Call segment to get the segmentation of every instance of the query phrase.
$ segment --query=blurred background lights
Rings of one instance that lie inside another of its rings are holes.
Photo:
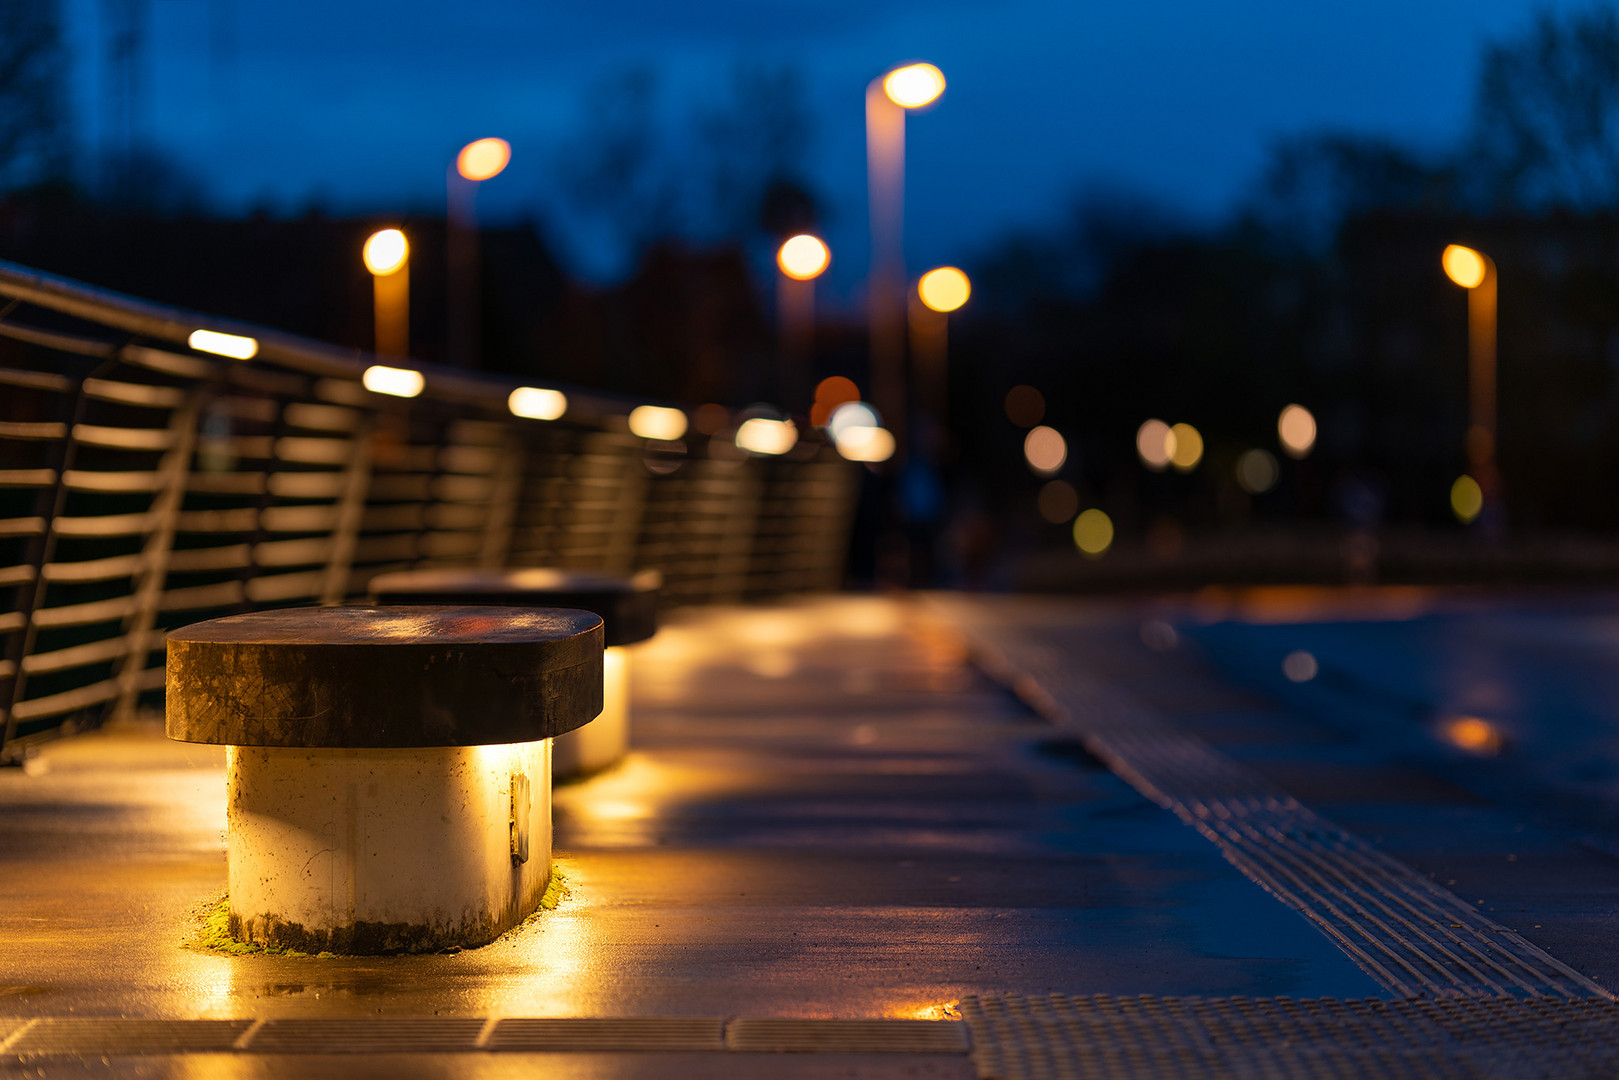
[[[404,266],[409,254],[408,242],[402,231],[396,228],[386,228],[373,233],[367,240],[363,248],[363,259],[368,271],[377,276],[386,276],[395,273]]]
[[[1175,437],[1169,425],[1158,419],[1149,419],[1141,425],[1137,432],[1136,443],[1137,453],[1146,467],[1154,471],[1162,471],[1168,466],[1175,452]]]
[[[1292,682],[1299,683],[1307,682],[1315,678],[1319,672],[1319,665],[1315,656],[1306,650],[1296,650],[1288,654],[1282,661],[1282,670],[1285,677]]]
[[[512,414],[519,417],[543,420],[555,420],[566,412],[567,398],[563,393],[555,390],[531,387],[518,387],[508,397],[508,407]]]
[[[1487,270],[1485,258],[1477,251],[1465,246],[1452,244],[1446,247],[1442,254],[1442,266],[1448,277],[1457,285],[1467,289],[1475,288],[1483,283]]]
[[[498,175],[510,161],[510,146],[504,139],[489,137],[476,140],[466,145],[459,153],[456,160],[457,171],[463,178],[473,181],[483,181]]]
[[[1296,459],[1301,459],[1309,454],[1316,440],[1317,426],[1313,414],[1306,408],[1297,404],[1288,404],[1281,412],[1278,419],[1278,436],[1282,447],[1287,454]]]
[[[1252,495],[1262,494],[1270,490],[1276,483],[1279,478],[1279,465],[1276,457],[1267,450],[1255,448],[1247,451],[1238,458],[1236,469],[1236,479],[1241,489]]]
[[[1027,385],[1018,385],[1011,388],[1006,394],[1003,405],[1005,414],[1010,422],[1019,427],[1030,428],[1040,423],[1044,416],[1046,408],[1044,397],[1038,389]]]
[[[861,396],[857,385],[847,377],[834,375],[824,379],[816,386],[810,419],[813,426],[822,427],[827,425],[834,410],[846,403],[859,401]]]
[[[918,294],[924,305],[934,311],[944,313],[955,311],[964,305],[970,296],[970,283],[965,273],[955,267],[946,266],[932,270],[923,275],[918,282]]]
[[[792,449],[798,438],[797,427],[789,420],[780,420],[761,417],[754,417],[743,422],[737,431],[735,442],[738,448],[762,455],[781,455]]]
[[[252,359],[258,352],[258,341],[251,337],[198,329],[190,334],[188,340],[190,347],[197,350],[240,360]]]
[[[835,441],[844,429],[855,427],[875,428],[881,426],[880,416],[872,406],[864,402],[850,401],[837,406],[831,414],[827,425]]]
[[[1472,476],[1463,474],[1453,484],[1450,491],[1450,505],[1455,516],[1462,524],[1468,524],[1475,520],[1483,510],[1484,502],[1481,486]]]
[[[1098,557],[1105,553],[1112,544],[1114,536],[1114,526],[1109,516],[1103,510],[1092,508],[1084,511],[1075,518],[1073,532],[1075,545],[1085,556],[1093,558]]]
[[[362,377],[362,382],[366,389],[376,393],[405,398],[417,397],[425,388],[425,379],[421,373],[413,370],[380,365],[374,365],[367,368]]]
[[[688,424],[687,416],[681,409],[649,405],[642,405],[631,411],[628,421],[631,432],[639,437],[651,439],[678,440],[685,434]]]
[[[1067,448],[1065,438],[1055,429],[1039,425],[1028,432],[1024,441],[1024,456],[1030,468],[1040,475],[1050,475],[1059,471],[1067,459]]]
[[[1481,756],[1496,756],[1504,748],[1505,740],[1498,728],[1487,720],[1474,716],[1461,716],[1450,719],[1441,727],[1441,736],[1459,749]]]
[[[710,402],[698,407],[693,418],[693,423],[697,431],[705,435],[713,436],[727,426],[730,420],[730,410],[719,404]]]
[[[1078,510],[1079,502],[1078,493],[1072,485],[1062,480],[1051,480],[1042,486],[1038,495],[1037,504],[1039,513],[1043,519],[1053,524],[1064,524],[1074,518]]]
[[[843,429],[834,439],[837,452],[847,460],[870,463],[880,463],[892,457],[896,447],[894,436],[886,429],[879,427],[851,426]]]
[[[1196,468],[1203,456],[1204,444],[1201,435],[1195,427],[1186,423],[1176,423],[1171,429],[1173,445],[1169,451],[1171,463],[1178,471],[1189,472]]]
[[[780,247],[777,254],[777,265],[785,275],[795,280],[810,280],[820,275],[829,265],[830,253],[826,244],[817,237],[807,234],[799,234],[788,239]]]
[[[904,108],[918,108],[931,103],[941,95],[945,88],[945,79],[940,69],[930,63],[914,63],[891,71],[883,80],[883,90],[890,100]]]

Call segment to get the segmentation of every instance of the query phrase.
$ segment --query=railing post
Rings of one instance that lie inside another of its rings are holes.
[[[321,592],[321,604],[326,605],[340,604],[346,598],[359,534],[363,522],[371,473],[371,439],[376,417],[365,411],[356,425],[352,438],[348,460],[345,466],[343,486],[332,536],[332,545],[325,569]]]
[[[489,510],[479,561],[480,568],[499,569],[505,566],[509,558],[516,518],[518,502],[524,478],[527,448],[525,440],[508,425],[502,431],[501,452],[491,479]]]

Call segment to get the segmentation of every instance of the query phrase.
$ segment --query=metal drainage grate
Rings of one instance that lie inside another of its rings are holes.
[[[720,1051],[725,1049],[725,1021],[718,1017],[689,1018],[529,1018],[505,1019],[498,1022],[484,1045],[486,1049],[497,1051]]]
[[[968,1050],[967,1033],[963,1025],[955,1022],[920,1020],[866,1020],[759,1018],[733,1020],[726,1026],[725,1043],[733,1051],[820,1053],[964,1053]]]
[[[1498,1079],[1619,1076],[1619,1004],[1598,1000],[1560,1001],[1537,999],[1362,1000],[1255,998],[1070,997],[1058,994],[1043,997],[968,997],[960,1005],[974,1044],[973,1058],[981,1080],[1135,1080],[1177,1080],[1264,1077],[1268,1080],[1377,1077],[1391,1080],[1489,1077]]]
[[[1274,785],[1099,678],[1084,674],[1076,657],[1051,645],[1055,631],[1037,634],[999,620],[990,606],[952,602],[948,606],[974,641],[985,669],[1012,685],[1034,707],[1077,734],[1086,748],[1129,784],[1204,834],[1243,874],[1306,917],[1368,973],[1399,995],[1613,997],[1607,990],[1407,866],[1312,811]]]
[[[479,1018],[356,1018],[352,1019],[287,1019],[266,1021],[241,1047],[253,1053],[278,1053],[297,1054],[469,1052],[479,1049],[478,1043],[485,1021]]]
[[[232,1050],[238,1038],[251,1025],[249,1020],[169,1020],[106,1018],[63,1018],[39,1020],[6,1047],[7,1053],[22,1056],[113,1055],[162,1055],[203,1052],[224,1052]]]

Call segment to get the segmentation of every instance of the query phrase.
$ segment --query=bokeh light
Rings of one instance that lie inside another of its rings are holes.
[[[774,456],[784,454],[793,448],[798,439],[797,427],[789,420],[780,420],[761,417],[754,417],[743,422],[737,431],[735,442],[738,448],[757,454]]]
[[[1483,282],[1487,273],[1487,262],[1480,252],[1465,246],[1452,244],[1445,248],[1442,255],[1442,266],[1448,277],[1456,284],[1467,289],[1474,289]]]
[[[1473,477],[1463,474],[1453,484],[1450,491],[1450,505],[1455,516],[1462,524],[1469,524],[1479,516],[1484,506],[1484,500],[1481,487]]]
[[[1302,459],[1310,453],[1316,441],[1317,427],[1314,416],[1307,408],[1297,404],[1289,404],[1280,412],[1278,420],[1278,435],[1281,446],[1288,455],[1296,459]]]
[[[644,405],[632,410],[628,418],[628,424],[632,433],[643,438],[669,440],[678,440],[686,433],[688,422],[686,414],[678,408]]]
[[[847,377],[835,375],[823,379],[816,387],[810,418],[813,426],[821,427],[827,425],[833,412],[840,406],[846,403],[859,401],[861,396],[857,385]]]
[[[1065,438],[1054,429],[1046,426],[1037,426],[1028,432],[1024,441],[1024,455],[1027,463],[1034,472],[1041,475],[1050,475],[1059,471],[1067,459],[1067,447]]]
[[[405,398],[412,398],[419,395],[425,387],[425,378],[420,372],[382,365],[374,365],[367,368],[362,377],[362,383],[366,389],[376,393]]]
[[[970,296],[970,283],[965,273],[956,267],[948,266],[934,269],[922,275],[918,283],[918,294],[924,305],[937,312],[946,313],[957,310],[965,304]]]
[[[1003,405],[1008,420],[1019,427],[1030,428],[1040,423],[1044,416],[1046,408],[1044,397],[1038,389],[1027,385],[1018,385],[1011,388],[1006,394]]]
[[[877,410],[867,403],[858,401],[851,401],[839,405],[832,412],[827,425],[835,440],[846,428],[857,427],[876,428],[882,425]]]
[[[508,397],[508,407],[512,414],[519,417],[543,420],[553,420],[563,416],[567,407],[567,398],[562,392],[550,389],[530,387],[518,387]]]
[[[1102,509],[1090,508],[1079,514],[1075,519],[1073,530],[1074,542],[1082,554],[1093,558],[1101,556],[1111,547],[1114,537],[1114,526],[1109,516]]]
[[[1138,430],[1136,440],[1137,452],[1144,465],[1152,471],[1163,471],[1169,464],[1175,452],[1175,437],[1169,425],[1158,419],[1149,419],[1142,424]]]
[[[1314,679],[1319,673],[1319,665],[1315,656],[1306,650],[1297,650],[1290,653],[1283,659],[1282,670],[1285,677],[1295,683],[1307,682]]]
[[[483,181],[498,175],[510,161],[510,146],[504,139],[489,137],[476,140],[463,147],[457,157],[457,171],[463,178],[473,181]]]
[[[694,411],[693,424],[699,433],[711,436],[725,428],[730,421],[730,411],[725,406],[711,402],[700,406]]]
[[[252,337],[199,329],[192,332],[188,338],[189,347],[197,350],[240,360],[252,359],[257,353],[259,346],[257,340]]]
[[[826,270],[830,262],[830,253],[826,244],[817,237],[807,234],[798,234],[786,240],[778,250],[777,259],[778,266],[786,276],[795,280],[812,280]]]
[[[375,276],[386,276],[396,273],[406,264],[409,252],[409,244],[402,231],[396,228],[386,228],[373,233],[365,242],[362,253],[365,266]]]
[[[1236,478],[1239,486],[1246,492],[1252,495],[1262,494],[1270,490],[1279,480],[1279,464],[1275,456],[1266,450],[1256,448],[1245,452],[1238,459],[1236,467]]]
[[[1487,720],[1474,716],[1459,716],[1451,719],[1441,726],[1441,734],[1448,742],[1460,749],[1481,756],[1496,756],[1504,748],[1505,740],[1499,729]]]
[[[891,432],[882,427],[850,426],[844,428],[835,438],[834,443],[838,453],[847,460],[870,463],[880,463],[892,457],[897,445]]]
[[[1076,489],[1064,480],[1052,480],[1042,486],[1037,499],[1038,510],[1043,519],[1053,524],[1064,524],[1074,518],[1079,508],[1079,498]]]
[[[883,90],[890,100],[904,108],[918,108],[931,103],[941,95],[945,88],[945,79],[940,69],[930,63],[914,63],[891,71],[883,80]]]
[[[1170,428],[1174,443],[1170,451],[1170,461],[1178,471],[1189,472],[1196,468],[1202,458],[1204,450],[1204,443],[1201,435],[1195,427],[1186,423],[1177,423]]]

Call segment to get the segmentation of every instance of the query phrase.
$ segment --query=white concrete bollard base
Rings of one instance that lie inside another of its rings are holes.
[[[311,952],[377,953],[430,951],[489,943],[536,909],[548,885],[551,866],[551,740],[524,743],[395,749],[298,748],[230,746],[227,761],[229,925],[238,940]]]
[[[553,762],[554,776],[560,779],[589,775],[615,763],[627,753],[629,742],[629,653],[624,646],[609,646],[604,651],[604,683],[603,710],[595,719],[556,738]]]

